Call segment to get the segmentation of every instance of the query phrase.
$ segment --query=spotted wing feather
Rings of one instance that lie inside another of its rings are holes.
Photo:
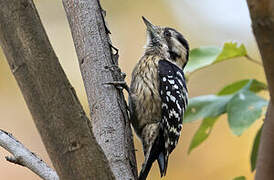
[[[165,152],[163,152],[164,156],[164,160],[158,159],[160,170],[163,169],[163,175],[165,175],[167,167],[168,157],[175,147],[177,145],[180,134],[182,127],[182,118],[184,114],[186,107],[188,103],[187,95],[187,89],[185,81],[184,74],[181,68],[170,62],[165,60],[160,60],[158,68],[160,86],[159,89],[159,93],[161,97],[162,102],[162,106],[161,125],[162,130],[165,144],[164,143],[165,149],[164,147]]]

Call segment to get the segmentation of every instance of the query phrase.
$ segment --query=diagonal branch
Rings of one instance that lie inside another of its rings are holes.
[[[94,135],[106,155],[116,179],[137,179],[137,169],[133,141],[123,93],[115,88],[110,82],[119,82],[123,80],[121,72],[118,66],[118,54],[113,54],[111,50],[112,46],[108,35],[109,31],[106,26],[101,7],[98,0],[63,0],[64,7],[66,12],[71,29],[72,35],[74,42],[84,83],[88,98]]]
[[[0,146],[7,150],[9,152],[14,156],[12,157],[6,157],[7,161],[23,166],[27,167],[28,168],[36,174],[38,175],[45,180],[59,180],[59,178],[56,172],[52,169],[41,159],[31,152],[22,144],[17,140],[9,133],[6,132],[2,130],[0,130]]]
[[[72,86],[69,82],[55,54],[46,34],[32,0],[0,0],[0,42],[12,72],[18,84],[33,118],[48,153],[56,171],[61,179],[69,180],[82,179],[84,180],[89,179],[104,180],[115,179],[106,158],[100,147],[96,141],[92,132],[89,126],[90,122],[85,113]]]

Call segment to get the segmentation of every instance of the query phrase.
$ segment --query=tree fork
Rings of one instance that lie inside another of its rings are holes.
[[[73,88],[69,82],[51,46],[34,5],[33,0],[0,0],[0,42],[12,72],[15,77],[34,120],[50,158],[60,178],[65,180],[86,179],[110,179],[114,179],[114,177],[107,160],[99,145],[98,145],[92,132],[88,125],[90,121],[85,114]]]

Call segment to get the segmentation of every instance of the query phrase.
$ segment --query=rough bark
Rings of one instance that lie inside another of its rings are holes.
[[[274,166],[274,105],[273,107],[274,99],[274,62],[273,64],[274,56],[274,0],[260,0],[262,1],[254,0],[247,0],[248,5],[252,22],[252,26],[253,30],[261,55],[268,84],[270,96],[270,101],[265,121],[263,128],[260,142],[259,151],[256,167],[256,173],[255,180],[270,180],[274,179],[274,172],[273,174]]]
[[[12,72],[15,77],[34,120],[50,158],[60,178],[65,180],[86,179],[115,179],[105,156],[100,147],[97,143],[91,130],[88,125],[89,121],[74,91],[57,59],[42,25],[32,0],[0,0],[0,42]]]
[[[113,55],[108,34],[109,32],[105,25],[105,23],[99,1],[95,0],[63,0],[64,7],[66,11],[72,34],[86,91],[87,93],[90,110],[90,114],[92,122],[94,135],[106,155],[116,179],[137,179],[137,172],[134,148],[130,126],[128,119],[124,97],[121,91],[117,90],[113,85],[108,85],[107,83],[121,80],[121,73],[115,58],[118,59],[118,55]]]

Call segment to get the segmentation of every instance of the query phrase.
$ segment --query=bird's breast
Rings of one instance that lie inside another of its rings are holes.
[[[132,76],[132,79],[130,89],[131,93],[130,94],[130,100],[133,105],[133,111],[135,115],[132,122],[133,125],[137,134],[140,136],[142,128],[147,124],[153,123],[155,122],[159,122],[161,118],[161,99],[159,93],[158,66],[158,62],[160,59],[160,57],[154,56],[145,56],[141,58],[141,59],[134,69]]]

